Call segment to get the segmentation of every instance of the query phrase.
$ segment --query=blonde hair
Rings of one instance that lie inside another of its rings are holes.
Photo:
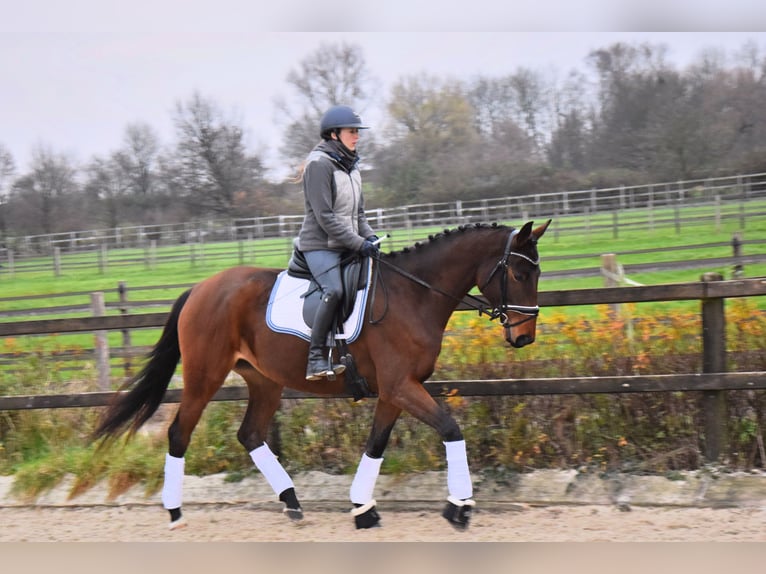
[[[293,176],[288,179],[289,183],[298,184],[302,183],[307,163],[308,162],[304,160],[298,167],[297,174]]]

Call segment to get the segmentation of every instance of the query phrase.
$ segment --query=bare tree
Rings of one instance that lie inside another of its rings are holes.
[[[0,245],[4,244],[7,232],[6,215],[5,211],[12,179],[15,173],[15,163],[13,157],[8,149],[4,145],[0,144]]]
[[[152,127],[144,123],[131,123],[126,127],[123,142],[119,158],[123,169],[129,177],[131,190],[134,194],[142,196],[148,195],[152,189],[153,170],[156,162],[159,148],[158,136]]]
[[[343,43],[336,44],[322,43],[318,49],[301,61],[297,67],[288,73],[286,80],[293,90],[292,104],[283,97],[275,101],[279,122],[285,126],[283,144],[280,150],[285,158],[297,166],[319,140],[319,121],[322,115],[329,107],[340,104],[350,106],[363,115],[372,98],[377,82],[368,71],[362,50],[358,45]]]
[[[124,167],[130,162],[123,152],[115,152],[107,159],[96,157],[89,163],[85,170],[86,178],[83,190],[89,201],[92,213],[98,213],[97,205],[102,205],[106,225],[110,227],[116,227],[121,223],[120,218],[122,203],[121,199],[129,193],[131,188],[131,183],[130,171]]]
[[[196,93],[185,103],[178,103],[176,107],[175,124],[178,139],[173,157],[174,167],[167,167],[176,174],[190,204],[197,214],[211,213],[229,215],[233,213],[238,194],[251,192],[263,176],[262,161],[255,155],[248,155],[244,141],[244,131],[240,124],[226,118],[214,101]]]
[[[588,170],[588,150],[592,125],[590,121],[593,112],[590,104],[586,78],[581,72],[571,71],[561,85],[554,90],[552,97],[553,128],[548,146],[548,160],[554,168],[584,172]]]
[[[55,153],[48,147],[42,145],[33,150],[30,171],[16,180],[13,189],[14,195],[18,195],[19,201],[16,225],[27,232],[33,231],[45,233],[51,233],[67,229],[69,222],[69,215],[73,210],[72,204],[66,200],[71,199],[79,189],[76,180],[76,169],[70,159],[64,155]]]

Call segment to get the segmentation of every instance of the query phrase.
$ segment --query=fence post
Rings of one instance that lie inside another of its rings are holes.
[[[154,270],[156,267],[156,263],[157,239],[151,239],[146,249],[146,256],[145,267],[150,270]]]
[[[702,299],[702,308],[703,373],[721,373],[726,371],[726,329],[724,309],[724,299],[720,297]],[[716,462],[725,451],[728,444],[726,424],[727,418],[727,399],[725,391],[703,391],[704,441],[704,451],[705,459],[709,462]],[[721,274],[711,272],[702,275],[701,281],[706,282],[720,281],[724,279]]]
[[[127,315],[129,311],[128,307],[127,286],[125,281],[120,281],[118,284],[118,290],[120,306],[120,311],[121,315]],[[122,330],[123,347],[126,352],[129,351],[132,345],[130,329]],[[123,363],[124,374],[127,379],[132,375],[131,357],[126,353]]]
[[[719,194],[716,194],[714,202],[715,208],[715,212],[714,216],[715,222],[715,230],[717,233],[721,231],[721,199]]]
[[[61,276],[61,262],[60,247],[54,247],[53,254],[54,262],[53,260],[54,268],[54,276]]]
[[[107,248],[105,243],[101,243],[99,247],[98,254],[97,253],[99,273],[104,274],[107,268]]]
[[[110,372],[109,363],[109,351],[108,346],[107,331],[103,330],[96,330],[94,334],[95,347],[94,351],[98,377],[98,388],[103,391],[109,390],[109,376]],[[91,295],[91,304],[93,317],[101,317],[105,315],[105,309],[104,296],[103,292],[93,292]]]
[[[744,266],[741,261],[742,253],[742,242],[740,233],[734,233],[732,239],[732,243],[734,263],[732,273],[732,278],[737,279],[741,278],[744,274]]]
[[[618,287],[619,285],[620,272],[616,254],[609,253],[607,254],[602,254],[601,259],[602,274],[604,277],[604,287]],[[611,311],[616,317],[619,313],[621,307],[619,303],[615,303],[608,305]]]

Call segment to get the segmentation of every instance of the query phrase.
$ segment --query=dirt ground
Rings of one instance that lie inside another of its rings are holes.
[[[750,508],[726,508],[620,507],[611,505],[536,506],[516,504],[493,510],[480,509],[475,512],[469,530],[456,532],[440,515],[440,505],[409,510],[378,505],[382,527],[368,530],[357,530],[345,507],[304,508],[305,516],[301,522],[292,522],[281,514],[280,505],[265,507],[248,504],[190,505],[184,509],[188,527],[171,531],[167,527],[167,515],[161,507],[143,505],[109,506],[0,508],[0,542],[144,542],[148,541],[289,542],[541,542],[666,542],[675,541],[698,542],[709,541],[766,542],[766,507]]]

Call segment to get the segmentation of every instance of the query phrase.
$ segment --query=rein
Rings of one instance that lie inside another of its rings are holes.
[[[501,287],[501,301],[500,305],[490,308],[479,298],[469,293],[461,299],[439,288],[435,287],[427,282],[392,263],[377,257],[377,262],[385,265],[400,275],[428,289],[467,306],[472,309],[478,311],[479,315],[487,315],[490,320],[501,319],[501,324],[507,329],[517,326],[537,317],[539,313],[539,306],[526,306],[507,304],[507,271],[510,265],[508,260],[512,256],[518,256],[528,261],[534,265],[539,265],[539,256],[536,261],[523,254],[511,250],[511,242],[518,232],[515,228],[510,233],[506,243],[503,255],[490,273],[487,279],[480,288],[482,290],[486,287],[499,269],[506,271],[500,275]],[[371,296],[373,302],[379,277],[380,265],[375,267]],[[507,311],[515,312],[527,316],[523,319],[513,323],[509,322]],[[369,320],[371,324],[379,323],[385,316],[388,307],[386,297],[386,307],[380,319],[372,319],[372,305],[370,305],[370,316]],[[382,286],[385,292],[385,285]]]

